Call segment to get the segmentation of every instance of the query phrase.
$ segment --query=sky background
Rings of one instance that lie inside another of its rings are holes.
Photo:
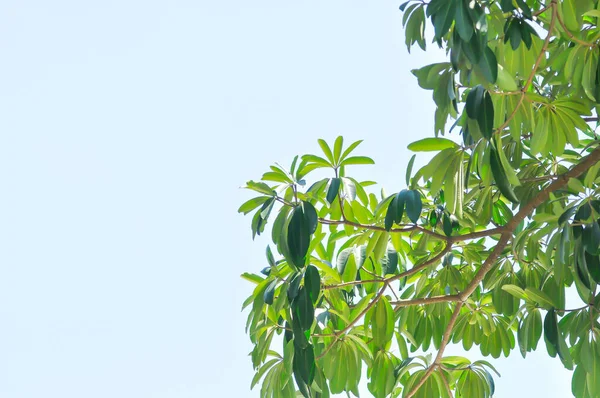
[[[434,133],[432,93],[419,89],[410,70],[445,58],[439,51],[406,53],[398,1],[228,1],[133,1],[4,1],[0,2],[0,356],[0,396],[4,398],[117,398],[258,397],[258,391],[248,390],[253,373],[248,353],[252,349],[244,330],[246,315],[239,310],[253,287],[238,275],[263,268],[266,239],[251,240],[250,219],[235,212],[251,194],[238,188],[250,179],[257,179],[274,160],[288,164],[295,154],[318,152],[317,138],[333,139],[340,134],[349,140],[366,139],[357,152],[374,157],[376,165],[356,169],[355,176],[379,181],[389,191],[401,190],[408,158],[407,143]],[[497,397],[570,397],[570,376],[557,359],[549,359],[542,341],[536,353],[523,360],[517,350],[510,360],[494,361],[503,376],[496,381]],[[478,349],[469,358],[481,358]]]

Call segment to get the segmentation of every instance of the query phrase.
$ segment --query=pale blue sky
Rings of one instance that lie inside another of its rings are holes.
[[[248,391],[252,372],[241,304],[252,289],[238,275],[263,268],[266,239],[251,240],[249,219],[235,213],[240,203],[251,196],[239,188],[246,180],[259,177],[272,161],[288,162],[297,153],[317,152],[316,139],[343,135],[348,139],[366,139],[360,151],[374,157],[378,165],[358,170],[358,176],[379,181],[391,192],[403,187],[407,143],[433,133],[431,93],[419,89],[409,70],[443,58],[439,52],[406,54],[397,1],[292,1],[285,0],[229,1],[25,1],[7,0],[0,2],[0,334],[0,396],[4,398],[110,398],[258,397],[258,391]],[[497,397],[565,397],[570,395],[570,375],[557,360],[547,356],[543,342],[533,360],[512,359],[495,362],[503,375],[497,382]],[[481,357],[476,349],[469,357]]]

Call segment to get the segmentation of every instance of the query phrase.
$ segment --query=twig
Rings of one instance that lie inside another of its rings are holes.
[[[594,47],[596,43],[592,43],[581,40],[576,37],[566,26],[560,14],[558,14],[557,17],[558,21],[565,32],[569,37],[571,40],[583,46],[590,47]]]

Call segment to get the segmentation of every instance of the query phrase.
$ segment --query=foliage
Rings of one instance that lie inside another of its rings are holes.
[[[262,381],[261,396],[294,397],[324,397],[344,392],[356,395],[365,367],[369,391],[376,397],[488,397],[494,395],[493,367],[488,361],[443,356],[448,343],[461,344],[467,351],[478,348],[482,357],[507,356],[517,350],[524,357],[544,343],[549,355],[573,371],[573,394],[577,397],[600,397],[600,291],[600,204],[599,191],[600,147],[591,125],[600,99],[599,39],[600,3],[595,0],[499,0],[412,0],[401,5],[407,46],[426,49],[425,23],[433,24],[433,43],[447,50],[449,61],[425,66],[413,72],[422,88],[432,91],[436,106],[434,136],[409,144],[409,150],[434,154],[429,163],[412,174],[413,157],[409,163],[405,189],[391,195],[376,195],[371,181],[358,181],[347,172],[355,166],[373,164],[371,158],[355,155],[360,140],[346,147],[339,136],[331,146],[319,139],[322,154],[295,157],[289,169],[274,164],[259,182],[248,181],[247,188],[259,194],[240,206],[240,213],[252,214],[252,236],[263,234],[269,221],[274,251],[267,247],[267,268],[242,275],[256,286],[243,306],[250,309],[246,328],[255,347],[251,355],[256,374],[252,387]],[[570,288],[581,300],[580,308],[565,308],[565,295]],[[331,176],[305,183],[321,169]]]

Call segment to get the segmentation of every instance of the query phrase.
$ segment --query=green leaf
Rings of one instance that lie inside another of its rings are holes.
[[[414,152],[419,152],[440,151],[449,148],[457,148],[458,146],[456,143],[448,139],[437,137],[439,138],[427,138],[416,141],[408,145],[408,149]]]
[[[466,109],[468,117],[472,119],[477,120],[478,116],[481,112],[481,108],[483,103],[483,98],[486,92],[485,87],[478,85],[472,89],[471,89],[467,97],[465,109]]]
[[[395,218],[396,223],[400,224],[401,223],[409,191],[405,189],[402,189],[396,196],[396,220]]]
[[[486,47],[483,55],[480,59],[478,65],[483,75],[488,82],[493,84],[496,83],[498,75],[498,62],[495,55],[493,51],[490,47]]]
[[[344,151],[341,156],[341,160],[342,160],[346,159],[349,154],[359,145],[363,142],[363,140],[359,140],[354,142],[345,150]]]
[[[444,213],[443,218],[443,230],[446,236],[451,236],[453,231],[452,224],[450,218],[447,214]]]
[[[333,156],[334,158],[334,164],[339,164],[340,162],[341,153],[343,144],[343,138],[342,136],[338,136],[335,141],[334,144]]]
[[[490,95],[486,90],[479,106],[479,112],[477,115],[477,119],[478,125],[482,134],[485,138],[489,140],[492,136],[493,131],[494,111],[493,103]]]
[[[326,157],[331,164],[335,164],[334,158],[330,148],[326,142],[322,139],[318,139],[318,143]]]
[[[406,211],[407,215],[412,222],[416,224],[419,220],[422,209],[422,203],[421,196],[419,192],[415,190],[411,190],[406,192],[406,200],[405,198],[406,206]]]
[[[595,351],[592,347],[589,340],[587,333],[581,338],[580,355],[580,359],[581,365],[588,373],[592,373],[594,370],[594,357],[597,355]]]
[[[501,8],[504,13],[507,13],[515,9],[512,0],[500,0],[500,2],[499,3]]]
[[[507,22],[508,29],[505,33],[505,42],[509,40],[511,45],[512,50],[516,51],[521,43],[523,37],[521,31],[519,22],[515,19],[513,19],[509,22]]]
[[[503,290],[518,298],[523,300],[527,300],[529,299],[527,295],[524,290],[519,287],[515,285],[510,284],[506,284],[502,286],[502,290]]]
[[[561,225],[565,223],[567,221],[574,215],[577,210],[577,207],[573,206],[565,210],[561,215],[558,220],[558,224]]]
[[[251,199],[247,201],[239,207],[238,212],[238,213],[242,213],[245,215],[249,213],[253,210],[258,207],[271,198],[270,196],[260,196]]]
[[[600,227],[596,221],[594,221],[584,229],[584,244],[586,252],[596,256],[600,254]]]
[[[300,289],[300,284],[302,280],[302,275],[300,272],[296,272],[289,280],[289,286],[287,290],[287,294],[288,300],[291,303],[297,296]]]
[[[299,325],[303,331],[309,330],[311,328],[314,318],[314,308],[313,304],[305,287],[301,287],[298,292],[296,297],[291,304],[292,311],[293,315],[291,316],[297,320]]]
[[[353,180],[349,178],[343,177],[341,177],[343,195],[345,200],[350,202],[355,200],[357,193],[357,189],[355,184]]]
[[[304,213],[301,206],[299,206],[294,209],[288,226],[287,235],[287,243],[292,263],[296,266],[302,268],[305,264],[305,258],[307,254],[310,242],[311,231],[310,230],[311,226]]]
[[[310,298],[315,305],[317,301],[319,296],[321,286],[320,276],[316,267],[312,265],[308,265],[305,272],[304,281],[304,286]]]
[[[296,347],[294,354],[293,363],[294,374],[299,376],[304,383],[309,387],[312,383],[315,376],[316,366],[314,353],[313,346],[309,345],[308,347],[301,349],[303,348]],[[299,377],[296,377],[297,382]]]
[[[565,24],[567,28],[572,32],[578,32],[581,28],[579,21],[578,12],[576,9],[575,0],[566,0],[558,3],[559,10],[562,10],[562,16]]]
[[[317,212],[314,206],[310,202],[304,201],[301,204],[302,209],[305,219],[308,228],[309,234],[314,234],[318,225],[318,217]]]
[[[445,0],[442,2],[438,2],[442,4],[439,10],[432,17],[436,39],[441,39],[449,30],[453,21],[455,6],[455,2],[452,0]],[[428,8],[428,13],[431,6],[431,2]]]
[[[555,310],[551,308],[546,315],[544,322],[544,335],[553,350],[558,353],[564,366],[568,369],[572,369],[572,360],[567,346],[562,335],[559,330]]]
[[[273,196],[277,193],[272,189],[265,183],[261,182],[248,181],[246,185],[246,188],[271,196]]]
[[[384,224],[386,231],[390,231],[394,223],[397,218],[397,196],[394,196],[391,202],[389,203],[385,218]]]
[[[414,162],[416,155],[413,155],[409,161],[406,172],[406,185],[409,185],[410,183],[410,179]]]
[[[500,134],[495,134],[495,146],[497,150],[499,160],[506,176],[510,184],[517,186],[521,185],[520,181],[516,173],[510,164],[502,147],[502,140]]]
[[[501,89],[510,92],[517,91],[518,87],[516,82],[512,75],[507,71],[500,65],[498,65],[498,73],[496,83]]]
[[[327,167],[332,167],[332,164],[326,160],[318,156],[312,155],[305,155],[303,156],[302,157],[303,161],[310,163],[314,163],[320,165],[318,166]]]
[[[364,156],[353,156],[355,157],[350,157],[341,162],[340,166],[357,165],[370,165],[375,163],[371,158]]]
[[[276,286],[277,286],[277,280],[274,280],[269,284],[265,290],[263,295],[263,299],[266,304],[271,305],[273,304],[274,295]]]
[[[393,336],[394,326],[394,315],[393,310],[386,297],[384,295],[372,309],[372,314],[370,318],[374,346],[380,349],[384,349]]]
[[[540,290],[534,287],[530,286],[525,289],[526,296],[539,304],[545,308],[548,309],[552,308],[556,306],[552,298],[550,298],[547,294]]]
[[[333,178],[330,180],[330,184],[327,192],[326,199],[329,204],[332,204],[336,198],[338,194],[341,182],[341,178]]]
[[[470,40],[474,32],[473,23],[470,18],[469,12],[468,5],[466,0],[458,0],[456,7],[455,20],[455,28],[458,32],[461,39],[467,42]]]
[[[507,177],[504,169],[501,164],[498,152],[494,147],[495,146],[490,146],[490,167],[495,180],[498,187],[501,193],[509,200],[514,203],[518,203],[519,201],[514,192]]]

